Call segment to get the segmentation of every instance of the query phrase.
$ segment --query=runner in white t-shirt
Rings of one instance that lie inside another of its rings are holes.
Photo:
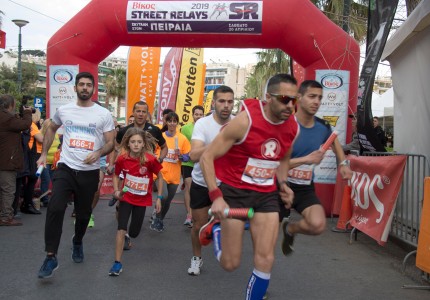
[[[91,99],[95,89],[93,74],[86,72],[77,73],[74,87],[77,94],[77,102],[61,106],[54,115],[53,120],[44,137],[42,153],[40,158],[37,162],[38,166],[45,165],[47,152],[51,145],[56,131],[60,126],[64,126],[62,151],[53,180],[52,196],[48,207],[45,228],[45,249],[47,256],[38,273],[38,278],[46,278],[51,277],[53,272],[59,267],[56,256],[61,238],[64,215],[68,200],[73,193],[76,216],[75,233],[72,239],[72,258],[75,263],[81,263],[84,259],[82,239],[85,234],[92,210],[92,203],[94,195],[98,187],[99,179],[100,157],[110,153],[114,146],[114,124],[110,112],[106,109],[94,103]]]
[[[193,226],[191,232],[191,236],[193,255],[190,268],[188,268],[188,275],[199,275],[203,261],[201,257],[201,245],[199,239],[199,232],[202,226],[207,223],[208,217],[208,211],[212,203],[209,198],[208,191],[199,162],[200,157],[208,144],[212,142],[222,127],[231,120],[231,114],[234,104],[234,92],[229,86],[221,86],[214,90],[213,98],[214,110],[212,114],[206,117],[199,119],[195,124],[191,140],[191,150],[190,154],[191,160],[195,161],[194,167],[192,173],[192,181],[190,189],[190,206],[192,210]]]

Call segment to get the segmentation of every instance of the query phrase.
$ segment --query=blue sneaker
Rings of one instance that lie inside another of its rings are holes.
[[[74,235],[72,238],[72,259],[75,263],[79,263],[83,262],[84,258],[83,248],[83,244],[82,243],[79,245],[74,243]]]
[[[119,262],[114,262],[113,266],[112,267],[109,272],[109,276],[119,276],[122,271],[122,264]]]
[[[49,257],[47,256],[44,261],[38,273],[38,277],[41,278],[50,278],[55,270],[57,270],[59,266],[58,263],[58,262],[56,257]]]

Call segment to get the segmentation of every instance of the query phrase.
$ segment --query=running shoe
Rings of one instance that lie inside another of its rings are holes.
[[[156,210],[154,207],[153,210],[151,214],[151,216],[149,221],[151,224],[156,217]]]
[[[127,233],[125,236],[124,244],[123,249],[124,250],[130,250],[132,246],[131,241],[131,239]]]
[[[112,197],[112,198],[108,203],[108,204],[110,207],[115,205],[115,204],[117,201],[118,200],[114,197]]]
[[[119,262],[114,262],[113,266],[112,267],[109,272],[109,276],[119,276],[122,271],[122,264]]]
[[[188,274],[196,276],[200,274],[200,270],[203,264],[203,260],[200,258],[196,256],[193,256],[191,260],[191,264],[189,269],[188,267]]]
[[[164,223],[162,219],[158,218],[156,219],[158,219],[158,223],[157,230],[159,232],[163,232],[165,227],[164,228]]]
[[[48,278],[52,277],[54,271],[58,269],[59,265],[58,264],[57,258],[55,256],[49,257],[51,256],[47,256],[44,261],[38,273],[38,277],[41,278]]]
[[[200,243],[202,246],[206,246],[210,244],[212,241],[212,237],[213,235],[212,230],[214,225],[220,223],[220,221],[213,216],[212,216],[208,223],[207,223],[203,226],[202,227],[199,232],[199,237]]]
[[[93,228],[95,224],[94,221],[94,216],[95,215],[91,214],[90,219],[88,224],[88,228]]]
[[[72,238],[72,259],[75,263],[79,263],[83,262],[84,258],[83,247],[82,241],[80,245],[75,243],[74,240],[74,235]]]
[[[282,224],[283,234],[283,238],[281,246],[283,254],[286,256],[292,254],[292,253],[294,250],[293,245],[295,236],[288,233],[287,229],[288,223],[288,221],[286,221]]]
[[[191,216],[189,215],[187,215],[186,219],[183,224],[184,226],[185,224],[188,228],[192,228],[193,225]]]

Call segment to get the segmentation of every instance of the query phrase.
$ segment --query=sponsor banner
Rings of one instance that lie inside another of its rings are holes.
[[[300,86],[300,85],[305,79],[304,77],[305,69],[299,64],[294,60],[290,58],[291,59],[291,63],[290,66],[292,70],[291,69],[291,73],[297,81],[297,85]]]
[[[100,189],[100,195],[110,195],[114,194],[113,179],[113,175],[107,175],[107,173],[104,177],[101,188]]]
[[[5,32],[1,30],[0,31],[0,47],[1,49],[5,49],[6,47],[6,32]]]
[[[79,65],[49,65],[49,88],[50,92],[49,103],[49,114],[47,117],[53,116],[59,107],[66,104],[73,102],[77,100],[76,92],[74,90],[75,78],[79,71]]]
[[[184,48],[183,51],[181,69],[178,88],[175,112],[179,115],[179,126],[183,126],[193,121],[192,114],[192,108],[196,105],[198,105],[201,92],[202,82],[204,81],[203,66],[203,62],[204,48]]]
[[[263,0],[255,0],[239,2],[237,1],[221,1],[216,0],[202,1],[137,1],[129,0],[127,7],[126,17],[128,33],[220,33],[243,34],[261,34],[262,28]]]
[[[182,57],[183,48],[171,48],[171,49],[166,56],[163,64],[160,77],[159,94],[157,114],[157,118],[156,122],[162,125],[162,113],[164,109],[169,108],[175,111],[176,107],[176,97],[177,93],[180,70]]]
[[[210,90],[212,91],[209,91],[206,97],[204,104],[204,113],[205,115],[209,113],[212,109],[212,105],[213,97],[214,90]]]
[[[345,144],[346,137],[348,102],[349,88],[349,71],[336,70],[316,70],[316,79],[323,87],[323,98],[319,109],[316,116],[329,122],[332,127],[332,129],[338,131],[338,139],[341,144]],[[333,151],[329,149],[320,164],[315,167],[314,172],[314,182],[319,183],[327,183],[334,184],[336,181],[337,166],[336,161],[336,157]]]
[[[367,156],[357,157],[350,154],[348,157],[351,162],[351,167],[353,174],[351,181],[352,216],[351,221],[351,225],[376,240],[380,245],[384,245],[387,240],[398,194],[402,183],[404,170],[406,163],[406,156],[402,155],[396,156]]]
[[[425,272],[430,274],[430,177],[426,177],[424,180],[424,192],[423,205],[421,213],[420,231],[418,237],[418,243],[416,257],[416,266]]]
[[[202,69],[202,78],[200,92],[199,100],[198,105],[203,106],[203,102],[205,89],[205,85],[206,71],[206,64],[203,64]]]
[[[373,118],[371,109],[373,86],[378,64],[387,40],[396,11],[398,0],[378,0],[380,1],[371,0],[369,4],[368,15],[368,29],[366,51],[366,56],[360,76],[358,93],[357,112],[357,126],[359,142],[363,151],[372,151],[384,152],[386,151],[377,136],[373,128]]]
[[[128,118],[133,112],[133,106],[135,102],[142,101],[147,102],[150,114],[148,115],[148,119],[154,111],[154,105],[158,80],[159,67],[160,61],[161,48],[157,47],[130,47],[129,49],[127,65],[126,108],[126,119],[128,124]]]

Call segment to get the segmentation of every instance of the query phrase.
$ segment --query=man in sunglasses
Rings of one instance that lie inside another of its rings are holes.
[[[216,256],[225,270],[232,271],[238,267],[240,263],[245,222],[244,220],[226,218],[224,212],[226,208],[253,208],[255,213],[250,222],[250,231],[252,238],[254,253],[254,268],[247,286],[247,299],[262,299],[267,289],[274,260],[274,249],[278,236],[281,201],[288,207],[292,204],[293,194],[287,183],[291,147],[299,132],[299,128],[293,114],[297,91],[297,81],[289,74],[278,74],[269,79],[264,102],[254,99],[249,99],[242,102],[243,110],[223,128],[201,156],[200,163],[209,192],[209,197],[212,203],[211,210],[214,216],[200,231],[200,240],[202,245],[208,245],[213,239]],[[216,177],[223,183],[217,187]],[[220,238],[220,227],[222,227],[222,234]],[[281,188],[278,192],[277,182]]]
[[[324,151],[320,149],[321,145],[328,139],[332,131],[330,125],[325,121],[315,116],[321,104],[322,96],[322,87],[319,82],[312,80],[306,80],[301,84],[298,94],[297,111],[295,115],[300,126],[300,134],[294,144],[290,162],[290,168],[288,180],[290,188],[294,191],[294,201],[292,207],[304,217],[299,222],[291,222],[285,221],[282,225],[284,236],[282,243],[282,250],[285,255],[291,254],[293,250],[293,243],[295,234],[319,235],[324,231],[326,223],[324,209],[316,195],[313,180],[313,167],[321,162],[324,156]],[[333,142],[333,149],[339,163],[340,172],[343,179],[350,179],[352,175],[348,160],[346,160],[342,147],[337,138]],[[281,219],[285,216],[286,212],[284,209],[281,213]]]

